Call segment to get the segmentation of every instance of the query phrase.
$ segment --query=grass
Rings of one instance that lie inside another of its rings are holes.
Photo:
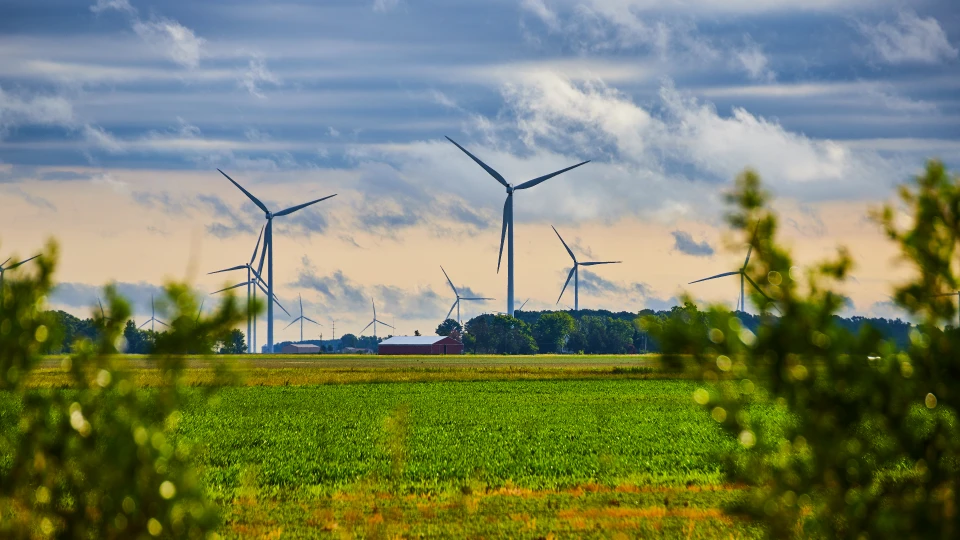
[[[733,517],[726,511],[744,495],[744,487],[726,484],[716,454],[736,445],[691,398],[696,382],[658,378],[656,357],[453,357],[346,357],[286,358],[270,356],[237,361],[244,382],[218,391],[211,402],[195,391],[185,405],[176,436],[199,444],[197,458],[209,492],[224,507],[224,535],[231,538],[341,536],[378,537],[415,536],[466,537],[626,537],[651,536],[707,538],[756,537],[762,532],[753,524]],[[201,385],[218,358],[191,358],[186,382]],[[47,366],[34,375],[33,386],[61,386],[59,369]],[[148,384],[155,373],[140,369],[137,377]],[[130,369],[146,367],[146,360],[132,359]]]

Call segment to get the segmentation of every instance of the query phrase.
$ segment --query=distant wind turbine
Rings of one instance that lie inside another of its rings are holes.
[[[508,275],[507,304],[508,314],[513,316],[514,312],[514,252],[513,231],[514,227],[513,208],[513,196],[515,191],[531,188],[551,178],[590,162],[589,160],[543,176],[533,179],[515,186],[507,182],[503,176],[447,136],[449,141],[455,145],[498,181],[506,189],[507,197],[504,205],[501,238],[498,260],[498,273],[502,257],[505,236],[508,240]]]
[[[559,304],[563,294],[571,279],[574,278],[574,293],[575,299],[573,311],[579,311],[578,295],[579,266],[590,266],[610,264],[618,264],[622,261],[588,262],[579,262],[572,251],[559,234],[555,227],[551,226],[572,259],[574,264],[569,273],[566,281],[556,303]]]
[[[458,291],[441,265],[441,269],[456,297],[454,304],[451,307],[445,319],[449,319],[454,308],[457,308],[457,319],[458,325],[461,321],[460,314],[460,301],[479,301],[494,300],[493,298],[473,297],[461,297]]]
[[[40,255],[36,255],[26,260],[17,262],[8,266],[6,266],[12,257],[9,258],[3,262],[0,266],[0,305],[2,305],[3,297],[3,285],[4,275],[6,271],[14,269],[38,257]]]
[[[147,323],[151,323],[151,331],[155,331],[155,327],[154,323],[159,323],[167,328],[169,326],[155,317],[155,312],[154,299],[151,295],[151,318],[143,323],[139,328],[143,328]]]
[[[264,212],[266,220],[265,239],[263,248],[267,255],[267,268],[268,272],[267,291],[267,297],[275,299],[273,284],[274,279],[273,264],[273,218],[285,216],[312,205],[335,196],[335,194],[298,205],[276,212],[272,212],[257,198],[222,171],[217,170],[239,189],[258,207]],[[273,353],[273,324],[274,320],[273,311],[273,303],[268,301],[267,312],[267,352]]]
[[[529,298],[523,302],[517,310],[518,311],[522,311],[523,309],[523,308],[529,300]]]
[[[753,244],[752,241],[748,248],[748,252],[743,265],[739,270],[720,274],[691,282],[688,284],[693,284],[733,275],[740,275],[740,295],[738,301],[738,310],[745,313],[745,281],[750,283],[760,294],[769,300],[771,300],[750,277],[746,272],[749,262],[750,257],[752,253]]]
[[[361,330],[357,337],[359,338],[366,329],[373,325],[374,332],[373,336],[376,342],[377,332],[377,323],[381,324],[395,330],[395,327],[381,321],[377,319],[375,304],[372,299],[373,314],[373,318],[371,322]]]
[[[303,342],[303,321],[305,320],[313,323],[319,326],[323,326],[323,325],[303,315],[302,297],[298,295],[300,307],[300,316],[289,323],[284,329],[284,330],[295,323],[299,321],[300,323],[300,342]]]
[[[262,227],[250,261],[244,264],[211,272],[207,275],[238,270],[247,269],[247,317],[248,321],[247,328],[248,354],[255,353],[255,337],[256,314],[251,312],[251,307],[256,298],[256,291],[257,287],[253,286],[254,280],[259,281],[261,289],[264,282],[261,275],[264,259],[262,256],[257,269],[254,269],[253,264],[260,247],[266,225]]]

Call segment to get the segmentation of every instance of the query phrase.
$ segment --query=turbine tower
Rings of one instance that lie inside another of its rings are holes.
[[[151,332],[155,331],[155,323],[159,323],[167,328],[169,326],[155,317],[155,313],[154,298],[151,294],[151,318],[143,323],[139,328],[143,328],[147,323],[151,323]]]
[[[745,281],[750,283],[759,293],[769,300],[771,300],[750,277],[746,272],[752,252],[753,244],[751,243],[743,266],[738,271],[727,272],[688,283],[693,284],[733,275],[740,275],[740,292],[737,309],[741,312],[745,312]]]
[[[222,171],[217,170],[239,189],[258,207],[264,212],[266,219],[264,249],[267,254],[268,277],[267,286],[267,297],[275,299],[273,285],[274,278],[273,265],[273,230],[272,226],[274,218],[285,216],[312,205],[335,196],[335,194],[298,205],[276,212],[271,212],[262,202]],[[267,353],[273,353],[273,303],[268,301],[267,312]]]
[[[375,304],[372,299],[373,315],[373,320],[359,332],[358,337],[359,338],[363,331],[364,331],[372,325],[373,325],[374,334],[373,335],[376,343],[377,332],[376,334],[376,328],[377,323],[381,324],[395,330],[395,327],[381,321],[377,319]]]
[[[12,257],[3,262],[0,266],[0,305],[2,305],[3,297],[3,281],[5,272],[16,268],[38,257],[40,255],[36,255],[28,259],[12,264],[9,266],[4,266],[9,262]]]
[[[284,329],[284,330],[295,323],[299,321],[300,323],[300,342],[303,343],[303,321],[305,320],[313,323],[319,326],[323,326],[323,325],[303,315],[302,297],[298,295],[300,307],[300,316],[289,323]]]
[[[457,319],[458,325],[461,321],[460,316],[460,301],[479,301],[494,300],[493,298],[471,297],[461,297],[458,291],[441,265],[441,269],[455,295],[456,299],[447,314],[446,318],[447,320],[455,307],[457,310]]]
[[[572,277],[575,285],[574,290],[575,299],[573,311],[579,311],[578,294],[579,266],[590,266],[610,264],[618,264],[622,261],[587,262],[579,262],[572,251],[559,234],[555,227],[551,226],[573,261],[573,266],[570,271],[567,279],[556,303],[559,304],[563,294]]]
[[[225,272],[246,269],[247,271],[247,317],[248,321],[247,328],[248,354],[255,353],[254,337],[256,321],[256,314],[251,312],[252,303],[256,297],[256,287],[253,286],[254,278],[262,284],[264,280],[262,279],[261,275],[263,263],[263,257],[261,257],[257,270],[254,270],[253,263],[259,250],[265,227],[265,224],[261,229],[261,231],[249,262],[245,264],[215,271],[207,273],[208,275]]]
[[[543,176],[533,179],[515,186],[507,182],[504,177],[450,138],[445,137],[467,155],[500,183],[506,190],[507,195],[504,206],[500,247],[498,259],[498,273],[502,257],[505,237],[508,237],[508,271],[507,304],[508,314],[513,316],[514,312],[514,251],[513,232],[514,228],[513,209],[513,196],[515,191],[531,188],[551,178],[590,162],[589,160]]]

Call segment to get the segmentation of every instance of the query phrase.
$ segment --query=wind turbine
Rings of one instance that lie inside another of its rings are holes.
[[[750,277],[746,272],[750,257],[752,253],[753,244],[751,243],[743,266],[738,271],[727,272],[713,276],[694,281],[688,284],[692,284],[733,275],[740,275],[740,294],[738,302],[738,310],[745,313],[745,281],[750,283],[759,293],[769,300],[771,300]]]
[[[610,264],[618,264],[622,261],[587,262],[579,262],[572,251],[559,234],[555,227],[551,226],[572,259],[574,264],[569,273],[566,281],[556,303],[559,304],[563,294],[572,277],[574,280],[575,286],[574,291],[575,299],[573,311],[579,311],[578,296],[579,266],[590,266]]]
[[[300,306],[300,316],[289,323],[284,329],[284,330],[298,321],[300,322],[300,342],[303,343],[303,321],[305,320],[313,323],[319,326],[323,326],[323,325],[303,315],[302,297],[298,295]]]
[[[498,273],[502,259],[504,240],[508,235],[508,275],[507,304],[508,314],[513,316],[514,312],[514,252],[513,231],[514,227],[513,210],[513,196],[515,191],[531,188],[551,178],[590,162],[589,160],[543,176],[533,179],[515,186],[507,182],[502,175],[490,167],[450,138],[445,137],[466,154],[499,182],[506,190],[507,195],[504,206],[500,247],[498,259]]]
[[[169,326],[155,317],[155,313],[154,300],[153,295],[151,295],[151,318],[143,323],[139,328],[143,328],[147,323],[151,323],[151,330],[153,333],[155,326],[153,323],[159,323],[167,328]]]
[[[517,310],[518,311],[522,311],[523,309],[523,308],[529,300],[529,298],[523,302]]]
[[[381,321],[377,319],[375,304],[372,299],[373,313],[373,320],[359,332],[358,337],[368,328],[373,325],[374,334],[373,336],[376,344],[376,339],[377,335],[376,332],[376,328],[377,323],[381,324],[395,330],[395,327]]]
[[[298,205],[276,212],[271,212],[262,202],[222,171],[217,170],[239,189],[258,207],[264,212],[266,220],[265,231],[264,250],[267,254],[268,277],[267,286],[267,297],[275,300],[273,285],[274,276],[273,267],[273,230],[272,226],[274,218],[291,214],[299,210],[335,196],[335,194]],[[267,312],[267,352],[273,353],[273,303],[268,301]]]
[[[208,275],[213,274],[243,269],[247,269],[247,291],[248,323],[247,327],[248,349],[248,353],[251,354],[255,351],[255,344],[252,339],[255,331],[256,319],[256,314],[251,312],[251,306],[256,297],[256,287],[253,286],[254,276],[262,285],[263,281],[261,274],[263,263],[263,258],[262,256],[257,270],[254,270],[253,264],[260,247],[266,225],[265,224],[262,228],[249,263],[207,273]]]
[[[16,268],[38,257],[40,255],[36,255],[30,258],[13,264],[9,266],[4,266],[9,262],[12,257],[10,257],[1,264],[0,265],[0,305],[2,305],[3,294],[3,290],[2,286],[5,272]]]
[[[492,298],[470,297],[461,297],[458,291],[441,265],[441,269],[445,276],[456,297],[454,304],[451,307],[446,317],[447,320],[455,307],[458,313],[457,322],[460,323],[460,301],[478,301],[495,300]]]

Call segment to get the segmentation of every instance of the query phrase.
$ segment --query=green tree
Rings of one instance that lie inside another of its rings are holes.
[[[561,352],[569,336],[574,330],[576,326],[573,318],[569,313],[563,312],[555,312],[541,315],[533,327],[533,335],[541,352],[557,353]]]
[[[245,334],[240,330],[235,328],[228,331],[221,341],[221,345],[219,351],[220,354],[242,354],[246,352],[247,346],[245,342]]]
[[[340,341],[341,345],[341,349],[348,347],[356,347],[358,342],[358,338],[354,335],[348,333],[341,336]]]
[[[486,314],[475,317],[467,322],[465,326],[465,335],[464,340],[465,346],[469,346],[474,353],[487,353],[495,351],[494,335],[491,328],[490,322],[494,316]]]
[[[56,390],[28,391],[22,384],[24,376],[37,363],[39,350],[50,335],[42,306],[51,289],[57,249],[52,243],[38,259],[36,277],[9,277],[3,282],[0,329],[0,384],[14,393],[20,402],[19,420],[14,431],[0,430],[0,454],[9,459],[0,479],[0,537],[27,538],[38,534],[63,538],[134,538],[158,536],[202,538],[218,526],[217,508],[208,500],[191,463],[191,443],[174,437],[184,396],[177,382],[184,368],[184,353],[243,319],[233,296],[227,296],[218,310],[208,318],[195,319],[197,300],[185,285],[167,285],[166,297],[177,313],[190,313],[190,324],[176,323],[186,318],[178,316],[152,361],[161,373],[161,385],[152,392],[138,392],[133,374],[115,364],[114,354],[131,309],[111,286],[105,290],[106,318],[95,312],[93,320],[100,332],[96,340],[81,338],[74,342],[74,354],[61,365],[73,381],[69,392]]]
[[[153,341],[147,332],[138,329],[134,321],[128,320],[125,325],[123,332],[124,339],[126,343],[125,352],[129,354],[149,354],[153,348]]]
[[[866,538],[956,538],[960,529],[960,334],[939,329],[956,315],[954,303],[939,295],[960,288],[952,262],[960,239],[960,180],[949,176],[941,163],[929,162],[925,173],[899,191],[908,227],[901,228],[892,206],[875,214],[910,266],[911,278],[894,291],[895,302],[923,323],[910,330],[910,341],[903,349],[867,325],[856,334],[837,323],[836,315],[846,299],[834,290],[847,278],[852,262],[845,251],[805,272],[795,266],[790,255],[777,241],[777,219],[756,174],[748,171],[739,177],[729,200],[737,205],[728,221],[755,250],[747,271],[751,302],[762,312],[756,330],[748,330],[734,314],[715,306],[705,313],[703,326],[673,316],[659,326],[655,320],[644,321],[665,348],[664,361],[680,368],[689,365],[706,381],[692,396],[739,441],[740,450],[725,456],[734,479],[753,485],[743,510],[766,524],[771,537]],[[779,411],[782,421],[771,421],[772,411]]]
[[[445,319],[437,328],[435,333],[439,336],[449,336],[455,331],[462,334],[463,329],[459,323],[455,320],[451,319]]]
[[[533,337],[530,326],[524,322],[509,315],[498,314],[492,318],[490,325],[491,339],[495,352],[502,354],[535,354],[538,350],[536,342]]]

